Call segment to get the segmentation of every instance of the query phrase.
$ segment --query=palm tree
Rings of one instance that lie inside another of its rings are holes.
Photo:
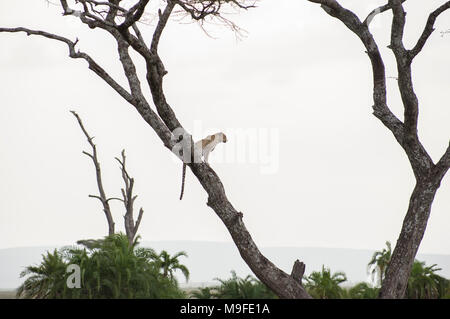
[[[173,273],[177,270],[180,270],[183,274],[187,282],[189,278],[189,271],[187,267],[179,262],[178,258],[182,256],[188,257],[187,252],[181,251],[171,256],[167,251],[163,250],[159,255],[154,256],[154,261],[160,268],[162,272],[163,277],[168,278],[171,280],[176,280]]]
[[[253,291],[253,299],[278,299],[278,296],[263,283],[262,282],[258,280],[254,280]]]
[[[349,289],[348,294],[349,298],[354,299],[377,299],[379,291],[379,288],[373,287],[371,287],[368,283],[364,282],[362,282],[357,284],[353,287]]]
[[[76,247],[65,248],[46,255],[40,266],[30,266],[23,272],[23,276],[31,275],[18,290],[18,296],[28,298],[153,298],[182,298],[187,297],[178,287],[175,281],[165,277],[160,272],[160,265],[155,263],[153,259],[156,255],[152,249],[137,247],[139,236],[130,244],[126,235],[119,232],[100,240],[90,240],[78,243],[84,244],[84,248]],[[66,284],[66,269],[69,264],[75,264],[81,267],[81,288],[69,289]]]
[[[93,284],[97,287],[97,291],[102,291],[103,296],[111,298],[134,298],[136,291],[139,291],[140,282],[145,282],[145,272],[142,268],[142,261],[133,253],[138,242],[137,238],[130,246],[127,236],[122,233],[118,233],[107,237],[101,244],[100,249],[96,249],[92,254],[90,261],[93,269],[91,278]],[[142,288],[148,291],[148,287]]]
[[[239,290],[239,282],[244,279],[242,279],[237,276],[235,271],[233,270],[231,271],[232,277],[229,279],[224,280],[226,279],[215,278],[215,280],[219,281],[220,285],[217,289],[217,294],[218,298],[223,299],[241,299],[242,296]]]
[[[440,268],[436,268],[436,264],[429,266],[425,266],[425,262],[421,262],[415,259],[410,276],[408,280],[408,284],[406,294],[406,298],[417,299],[429,299],[444,298],[449,287],[449,280],[446,279],[434,273],[442,269]]]
[[[64,296],[66,272],[67,265],[64,261],[61,254],[55,249],[53,253],[47,252],[47,254],[43,256],[43,262],[38,266],[28,266],[20,275],[21,278],[30,275],[18,289],[16,294],[17,298],[25,298],[29,299],[44,298],[63,298]]]
[[[370,272],[372,276],[372,281],[378,273],[378,284],[380,287],[384,278],[387,267],[391,259],[392,251],[390,242],[386,241],[387,250],[385,247],[382,251],[376,251],[373,255],[371,259],[368,264],[368,272]]]
[[[216,287],[215,297],[222,299],[273,299],[278,297],[260,281],[250,275],[246,276],[245,278],[241,278],[237,276],[235,271],[231,271],[232,277],[226,280],[215,278],[217,280],[221,283],[220,286]]]
[[[122,233],[106,237],[100,244],[100,246],[91,253],[89,279],[85,281],[85,287],[95,287],[94,296],[100,296],[104,298],[176,298],[184,296],[178,288],[177,283],[159,274],[160,265],[152,260],[156,255],[152,249],[140,247],[138,249],[139,236],[130,244],[127,236]]]
[[[210,287],[203,287],[205,288],[200,288],[191,292],[191,297],[195,298],[196,299],[211,299],[215,298],[214,288]]]
[[[347,280],[346,274],[342,272],[338,272],[331,274],[330,268],[325,268],[323,264],[321,272],[312,272],[306,279],[305,277],[306,282],[305,286],[310,294],[313,298],[324,299],[340,299],[343,295],[344,291],[339,285]]]

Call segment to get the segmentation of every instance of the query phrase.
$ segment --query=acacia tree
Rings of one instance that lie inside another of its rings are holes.
[[[165,27],[170,17],[177,10],[202,23],[207,19],[215,19],[238,31],[236,26],[222,15],[222,11],[226,6],[240,10],[253,7],[254,0],[166,0],[165,8],[158,10],[158,20],[149,43],[144,38],[137,24],[143,15],[149,0],[135,0],[133,5],[128,6],[121,0],[98,1],[94,0],[60,0],[64,15],[74,16],[90,28],[102,30],[116,41],[119,59],[128,83],[128,87],[122,86],[88,54],[76,49],[77,42],[62,36],[39,30],[32,30],[24,27],[8,28],[0,28],[0,32],[24,32],[28,35],[40,36],[67,44],[69,51],[69,56],[74,59],[83,59],[88,63],[88,67],[112,88],[126,101],[136,109],[141,116],[157,134],[166,148],[175,153],[192,171],[208,194],[207,205],[212,208],[225,225],[244,260],[257,277],[281,298],[311,298],[300,283],[306,266],[298,260],[294,262],[292,273],[288,274],[277,267],[262,254],[253,240],[243,221],[243,214],[234,208],[228,199],[223,185],[219,177],[207,163],[195,159],[193,152],[189,152],[193,146],[192,137],[183,127],[164,94],[163,79],[167,72],[158,51],[158,45]],[[144,80],[139,78],[130,50],[134,51],[145,61],[146,71]],[[148,85],[156,112],[151,106],[149,101],[145,98],[141,81]]]
[[[306,279],[305,277],[306,282],[305,286],[311,294],[313,296],[318,299],[340,299],[343,295],[344,291],[340,284],[348,280],[344,272],[337,272],[332,274],[330,269],[322,265],[322,271],[313,271]]]
[[[434,30],[434,24],[438,16],[450,8],[450,0],[446,2],[430,13],[423,31],[414,47],[410,49],[405,48],[403,38],[406,20],[406,13],[402,4],[407,0],[388,0],[387,4],[374,9],[364,21],[360,20],[356,14],[340,5],[336,0],[307,0],[321,5],[322,9],[331,16],[340,20],[362,41],[372,65],[374,87],[373,91],[373,113],[392,133],[407,155],[415,177],[416,183],[410,198],[409,205],[398,240],[392,254],[380,292],[380,298],[402,298],[406,290],[410,273],[415,257],[424,234],[429,217],[433,200],[443,178],[450,166],[450,145],[437,163],[434,162],[420,141],[417,130],[419,109],[419,102],[413,87],[412,74],[412,63],[414,59],[421,51]],[[386,93],[386,79],[384,63],[376,42],[369,28],[370,22],[376,15],[391,10],[393,14],[391,29],[391,39],[389,47],[393,52],[396,60],[398,75],[398,85],[404,109],[403,121],[397,118],[388,107]]]

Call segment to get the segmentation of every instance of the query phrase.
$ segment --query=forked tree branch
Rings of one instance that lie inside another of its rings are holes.
[[[168,3],[166,7],[162,13],[160,9],[158,13],[159,17],[159,20],[152,37],[151,50],[155,53],[157,52],[159,41],[161,37],[162,32],[165,27],[170,16],[175,5],[175,1],[169,0],[168,1]]]
[[[242,213],[236,210],[227,199],[223,185],[215,172],[206,163],[191,163],[190,167],[208,194],[208,204],[223,221],[230,233],[243,258],[258,278],[283,298],[311,298],[299,282],[278,268],[265,257],[261,253],[252,239],[242,220]],[[163,76],[167,73],[157,53],[157,45],[162,32],[155,31],[152,42],[153,47],[151,52],[140,39],[130,34],[128,29],[122,30],[105,28],[118,42],[122,63],[132,91],[132,96],[136,100],[134,104],[145,120],[145,113],[150,109],[145,99],[139,92],[137,81],[132,80],[135,76],[135,69],[129,61],[127,51],[121,41],[125,40],[138,53],[145,59],[147,67],[147,79],[157,111],[166,128],[171,131],[182,128],[172,109],[167,102],[165,98],[162,84]],[[164,27],[168,13],[172,8],[169,2],[164,11],[167,15],[161,14],[158,26]],[[156,131],[158,126],[150,124]],[[187,138],[192,138],[189,133]],[[176,141],[171,141],[173,146]]]
[[[406,20],[406,13],[404,10],[401,0],[389,0],[389,4],[392,9],[393,13],[393,17],[391,31],[391,41],[390,48],[398,55],[404,56],[406,50],[403,43],[403,39],[404,31]],[[398,58],[397,63],[407,64],[407,61],[403,61]]]
[[[174,2],[180,6],[186,12],[190,15],[193,20],[201,21],[210,16],[214,16],[218,17],[221,16],[221,10],[223,5],[226,4],[233,5],[238,8],[248,10],[246,9],[254,8],[256,1],[236,0],[205,0],[201,1],[195,0],[169,0]],[[247,2],[251,2],[251,4],[244,4]]]
[[[10,32],[8,33],[24,32],[28,35],[34,35],[43,36],[43,37],[65,43],[69,49],[69,56],[74,59],[83,59],[87,61],[90,69],[101,78],[123,98],[135,107],[144,119],[155,131],[168,149],[172,150],[175,144],[175,143],[172,139],[172,134],[156,114],[150,107],[146,101],[137,99],[119,84],[96,62],[87,54],[75,49],[78,39],[74,42],[64,37],[47,32],[38,30],[33,30],[21,27],[15,28],[0,28],[0,32]],[[148,60],[153,64],[156,58],[150,55]],[[129,85],[132,89],[136,88],[136,86]]]
[[[117,40],[120,59],[131,93],[122,94],[130,104],[134,106],[143,118],[156,132],[166,147],[172,150],[176,144],[172,131],[182,128],[172,109],[165,99],[163,87],[163,77],[167,73],[157,52],[157,46],[171,9],[170,1],[161,16],[158,25],[160,29],[154,33],[152,41],[153,47],[149,49],[143,42],[141,37],[132,35],[128,29],[137,21],[132,17],[137,17],[146,6],[135,7],[136,9],[128,23],[119,28],[115,23],[116,13],[118,9],[111,6],[106,18],[103,20],[98,16],[94,19],[88,7],[84,5],[84,12],[79,13],[69,8],[66,1],[61,0],[64,8],[64,13],[78,16],[81,22],[92,28],[101,28],[113,36]],[[221,180],[211,167],[205,163],[190,163],[190,168],[208,194],[208,200],[207,205],[213,209],[226,226],[242,257],[258,278],[282,298],[311,298],[298,280],[297,272],[292,276],[279,269],[260,252],[242,220],[243,214],[235,209],[228,200]],[[147,80],[158,115],[151,109],[142,92],[136,70],[128,52],[130,46],[145,59],[147,70]],[[232,3],[241,7],[244,0],[238,1],[216,0],[214,4],[220,4]],[[142,212],[134,227],[137,227],[142,217]],[[97,72],[102,79],[109,79],[103,74]],[[112,0],[111,3],[118,5],[119,1]],[[183,3],[195,3],[187,0]],[[140,0],[137,5],[145,3]],[[127,199],[132,201],[133,197]],[[192,138],[189,133],[188,138]]]
[[[388,3],[373,10],[372,10],[363,22],[363,24],[367,25],[367,27],[376,15],[380,14],[392,9],[392,4],[390,3]],[[401,0],[402,3],[406,1],[407,0]]]
[[[405,49],[403,42],[406,15],[401,0],[389,0],[388,4],[372,11],[372,15],[392,9],[393,15],[390,46],[396,58],[398,74],[398,85],[404,108],[404,119],[403,123],[395,117],[386,105],[386,86],[384,64],[374,39],[368,28],[370,22],[368,18],[361,23],[355,14],[339,5],[337,1],[331,0],[307,0],[311,2],[320,3],[325,11],[330,15],[339,19],[362,40],[372,64],[374,79],[374,113],[393,134],[406,153],[413,169],[416,179],[416,185],[411,195],[408,210],[404,219],[401,231],[383,282],[380,292],[380,298],[402,298],[404,294],[413,262],[424,234],[431,210],[431,206],[442,179],[450,167],[450,144],[443,156],[436,165],[420,142],[417,133],[418,109],[418,100],[413,89],[411,70],[411,64],[414,57],[419,53],[432,31],[432,27],[437,16],[449,8],[450,3],[448,2],[437,9],[430,16],[424,31],[417,44],[411,51]]]
[[[405,118],[405,123],[401,122],[393,113],[389,108],[387,104],[385,66],[381,54],[375,41],[367,25],[360,21],[358,17],[351,11],[343,7],[336,0],[308,0],[308,1],[322,4],[322,8],[330,15],[340,20],[353,32],[358,36],[364,45],[367,53],[371,61],[372,66],[374,87],[373,92],[374,103],[373,107],[375,116],[380,119],[383,123],[394,135],[396,139],[405,151],[409,159],[416,178],[425,178],[426,172],[434,165],[431,158],[418,139],[416,122],[418,105],[417,99],[412,89],[410,65],[404,63],[402,57],[402,38],[399,43],[399,37],[404,31],[392,31],[391,34],[392,41],[391,46],[395,46],[399,50],[395,50],[398,65],[400,93],[404,102]],[[393,2],[389,2],[392,6],[397,8],[397,14],[394,18],[396,25],[402,30],[403,21],[401,15],[401,0]]]
[[[130,177],[126,169],[126,161],[125,150],[122,150],[121,155],[122,160],[116,157],[115,159],[119,162],[125,187],[121,189],[125,210],[124,221],[126,233],[130,244],[132,244],[136,235],[139,226],[144,212],[143,208],[140,208],[137,220],[135,224],[134,219],[134,203],[137,195],[133,196],[134,178]]]
[[[450,142],[449,145],[443,155],[437,163],[434,169],[435,178],[439,180],[443,180],[442,179],[450,168]]]
[[[84,59],[88,64],[90,69],[100,77],[111,87],[123,98],[130,103],[133,101],[131,95],[108,74],[104,69],[87,54],[76,50],[75,47],[78,42],[78,39],[74,42],[64,37],[47,32],[38,30],[33,30],[21,27],[13,28],[0,28],[0,32],[7,32],[11,33],[24,32],[28,35],[33,35],[42,36],[46,38],[55,40],[64,43],[68,46],[69,50],[69,56],[74,59]]]
[[[361,22],[355,14],[349,10],[344,8],[336,0],[307,0],[321,5],[325,12],[341,21],[354,33],[360,38],[365,48],[371,62],[373,75],[373,94],[374,106],[373,104],[374,115],[381,120],[386,127],[391,131],[399,143],[403,142],[404,128],[403,123],[399,120],[387,106],[386,89],[386,79],[384,63],[377,45],[373,37],[368,28],[367,24]]]
[[[95,198],[99,199],[103,206],[103,209],[107,220],[108,226],[108,234],[111,235],[115,233],[115,226],[109,204],[109,200],[106,195],[104,189],[102,179],[100,164],[98,160],[96,146],[93,142],[93,137],[90,136],[84,126],[80,117],[75,111],[70,111],[75,117],[82,131],[86,137],[92,149],[92,154],[87,152],[83,151],[83,153],[91,158],[95,167],[96,177],[97,186],[99,191],[99,196],[93,195],[89,195],[89,197]]]
[[[409,55],[411,60],[420,53],[427,41],[429,37],[430,37],[434,30],[434,25],[436,20],[438,16],[450,8],[450,1],[447,1],[447,2],[438,8],[429,15],[428,19],[422,34],[418,40],[416,44],[413,49],[410,50]]]
[[[407,145],[413,147],[418,143],[418,135],[417,128],[418,122],[419,104],[418,99],[413,89],[411,70],[411,66],[412,60],[408,58],[407,52],[404,46],[403,39],[404,31],[406,20],[406,13],[400,0],[388,0],[392,7],[393,15],[391,31],[391,42],[389,47],[393,52],[396,59],[398,74],[398,85],[404,107],[404,123],[405,129],[404,140]],[[420,176],[419,172],[416,172],[416,176]],[[425,168],[429,169],[430,165]]]
[[[102,203],[107,220],[109,228],[108,234],[111,235],[115,233],[115,226],[109,204],[109,200],[118,200],[123,202],[125,207],[124,223],[126,234],[130,244],[133,243],[143,216],[144,208],[140,208],[136,224],[134,221],[134,203],[137,196],[133,194],[134,178],[130,177],[126,169],[126,162],[125,149],[121,153],[122,159],[114,158],[119,162],[125,187],[121,189],[123,197],[123,199],[113,197],[109,198],[106,196],[103,185],[100,164],[98,160],[96,145],[93,142],[93,137],[90,136],[84,126],[80,117],[74,110],[70,112],[75,116],[82,131],[86,137],[92,149],[92,153],[90,153],[83,151],[84,154],[91,158],[95,166],[97,186],[99,191],[99,195],[89,195],[89,197],[98,199]]]
[[[130,8],[130,9],[126,14],[126,18],[124,22],[118,27],[119,30],[123,30],[127,29],[137,22],[142,16],[144,12],[145,8],[149,1],[150,0],[139,0],[134,6]]]
[[[109,0],[109,2],[111,5],[106,17],[105,20],[113,23],[118,13],[121,12],[124,14],[126,14],[127,10],[124,9],[119,6],[119,4],[121,0]],[[117,8],[118,6],[120,8]],[[117,7],[115,7],[116,5]],[[113,5],[115,6],[112,6]]]

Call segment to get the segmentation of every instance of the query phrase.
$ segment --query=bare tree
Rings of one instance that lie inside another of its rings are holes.
[[[340,20],[354,33],[359,37],[365,48],[372,65],[374,87],[373,92],[373,113],[392,133],[405,152],[409,160],[416,180],[416,184],[411,195],[408,209],[380,291],[380,298],[402,298],[405,292],[412,265],[425,231],[430,214],[432,202],[443,178],[450,166],[450,144],[439,161],[435,164],[420,141],[417,128],[419,109],[419,102],[413,87],[412,74],[412,63],[414,59],[421,51],[434,30],[434,24],[438,16],[450,8],[450,1],[446,2],[430,13],[423,31],[414,47],[410,49],[404,48],[403,37],[406,19],[406,13],[402,4],[407,0],[388,0],[387,4],[374,9],[365,20],[361,21],[353,12],[343,7],[336,0],[307,0],[321,5],[322,9],[331,16]],[[398,88],[400,92],[404,109],[403,121],[397,118],[389,108],[387,104],[386,91],[386,79],[384,63],[376,42],[369,29],[370,22],[375,16],[392,9],[393,15],[391,30],[391,39],[389,47],[393,52],[396,60],[398,75]]]
[[[76,42],[55,34],[21,27],[13,28],[0,28],[0,32],[24,32],[29,35],[39,35],[68,45],[70,58],[87,60],[89,68],[102,79],[124,99],[134,107],[160,138],[166,148],[175,153],[192,171],[208,194],[207,205],[212,208],[227,228],[243,259],[258,278],[282,298],[311,298],[300,283],[306,266],[298,260],[294,263],[292,273],[288,274],[278,268],[260,252],[243,222],[243,214],[234,208],[227,198],[223,185],[219,177],[207,163],[193,161],[185,154],[192,137],[183,127],[165,97],[162,80],[167,72],[158,53],[158,45],[169,18],[178,10],[201,22],[210,19],[226,20],[221,13],[225,5],[244,10],[253,6],[244,0],[168,0],[164,9],[158,11],[158,20],[149,45],[144,39],[137,25],[144,12],[149,0],[136,0],[134,5],[127,7],[120,6],[121,0],[98,1],[90,0],[78,0],[71,8],[65,0],[60,0],[64,14],[78,17],[80,21],[93,29],[101,29],[115,39],[121,64],[128,83],[128,88],[121,86],[95,61],[88,54],[76,50]],[[320,4],[327,13],[339,19],[360,38],[366,49],[372,65],[374,80],[374,113],[393,134],[408,156],[417,181],[399,239],[394,250],[391,264],[387,272],[381,294],[385,298],[398,298],[403,296],[411,266],[423,235],[435,194],[443,177],[450,166],[450,147],[435,165],[418,139],[417,131],[418,103],[412,86],[411,73],[411,61],[421,50],[432,32],[435,19],[449,7],[449,1],[431,14],[422,35],[413,49],[405,50],[402,41],[405,19],[402,1],[389,0],[388,4],[376,9],[362,22],[355,14],[339,5],[335,0],[307,0]],[[392,9],[394,13],[391,47],[397,59],[399,75],[399,85],[405,109],[404,122],[400,121],[388,108],[386,98],[386,79],[383,61],[375,40],[368,29],[372,16]],[[130,48],[146,61],[146,79],[139,79],[134,62],[130,56]],[[156,113],[144,96],[141,80],[149,86]],[[180,141],[183,146],[179,154]]]
[[[75,111],[70,111],[76,118],[81,129],[86,137],[88,142],[92,149],[92,153],[84,151],[82,153],[91,158],[95,168],[97,186],[99,191],[99,195],[89,195],[89,197],[95,198],[99,199],[102,204],[105,215],[107,220],[108,226],[108,235],[113,235],[115,232],[115,225],[111,211],[109,203],[110,199],[111,200],[115,198],[107,198],[103,185],[102,178],[101,169],[97,154],[97,150],[96,146],[93,142],[93,137],[91,137],[85,128],[80,117]]]
[[[221,14],[223,7],[238,9],[246,9],[253,7],[254,1],[240,0],[166,0],[165,8],[158,11],[158,20],[149,45],[144,39],[137,24],[144,12],[149,0],[136,0],[134,5],[127,7],[120,6],[121,0],[98,1],[90,0],[76,0],[71,8],[66,0],[60,0],[64,14],[78,17],[81,22],[93,29],[101,29],[114,38],[117,44],[119,59],[128,82],[128,88],[123,87],[115,80],[95,61],[87,54],[76,49],[77,41],[72,41],[64,37],[47,32],[20,27],[14,28],[0,28],[0,32],[24,32],[28,35],[37,35],[64,43],[68,46],[70,58],[87,60],[89,68],[110,86],[124,99],[134,107],[160,138],[166,148],[173,152],[177,147],[182,140],[185,146],[187,141],[192,141],[192,137],[182,126],[165,97],[163,86],[163,77],[167,72],[158,53],[158,45],[165,27],[175,7],[193,19],[202,22],[209,18],[228,22]],[[207,205],[212,208],[227,228],[243,259],[258,278],[282,298],[311,298],[301,284],[305,265],[297,260],[294,264],[292,274],[288,274],[278,268],[261,253],[243,222],[243,214],[234,208],[227,198],[224,187],[219,177],[207,163],[187,160],[184,152],[175,152],[190,168],[208,194]],[[130,55],[130,49],[134,50],[139,56],[145,60],[146,74],[144,81],[149,87],[156,112],[151,107],[144,95],[142,86],[133,60]]]
[[[141,207],[139,211],[137,221],[134,221],[134,202],[138,195],[133,195],[134,178],[130,177],[126,169],[125,163],[126,161],[125,150],[122,150],[121,155],[122,159],[115,158],[120,164],[122,173],[122,177],[124,181],[125,187],[121,189],[122,194],[123,198],[122,202],[124,203],[125,209],[124,221],[125,229],[128,240],[131,246],[133,242],[142,219],[143,213],[143,208]]]
[[[126,169],[126,161],[125,150],[122,150],[121,155],[122,159],[116,158],[120,165],[125,187],[121,189],[123,199],[112,197],[107,198],[103,184],[100,163],[98,159],[96,146],[93,142],[93,137],[91,137],[85,128],[80,117],[75,111],[70,111],[76,118],[80,127],[92,148],[92,154],[83,150],[83,153],[92,159],[96,172],[96,179],[99,195],[89,195],[89,197],[98,199],[102,203],[104,212],[108,223],[108,235],[111,235],[115,233],[115,225],[111,211],[109,201],[114,200],[118,200],[123,202],[125,207],[124,223],[125,227],[125,231],[130,245],[133,243],[143,215],[143,208],[141,207],[138,214],[138,218],[136,222],[134,222],[134,202],[138,195],[133,195],[134,178],[130,177]]]

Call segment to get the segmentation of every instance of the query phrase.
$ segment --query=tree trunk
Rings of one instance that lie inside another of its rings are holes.
[[[430,14],[425,28],[415,47],[411,50],[406,50],[403,45],[403,31],[405,24],[405,13],[401,4],[406,0],[389,0],[388,4],[377,8],[362,22],[354,13],[344,8],[335,0],[308,0],[319,4],[330,15],[339,19],[362,40],[372,64],[374,80],[374,113],[393,134],[407,154],[418,182],[411,198],[409,209],[382,288],[381,296],[385,298],[402,297],[405,291],[410,270],[425,230],[433,199],[440,182],[450,166],[450,145],[436,166],[420,143],[417,133],[418,102],[413,90],[410,66],[414,57],[420,52],[434,29],[434,23],[438,15],[450,8],[450,0]],[[148,0],[141,0],[130,10],[118,7],[118,1],[101,2],[108,16],[103,16],[97,11],[93,11],[83,2],[84,12],[70,9],[66,0],[60,0],[64,10],[64,15],[74,15],[92,29],[101,28],[113,36],[117,41],[120,60],[129,88],[124,88],[87,54],[75,48],[77,42],[48,32],[23,28],[0,28],[0,32],[24,32],[28,35],[37,35],[65,43],[68,47],[70,58],[86,60],[91,70],[101,78],[125,100],[136,108],[142,117],[153,129],[167,148],[172,151],[180,140],[174,139],[176,131],[183,128],[165,98],[163,87],[163,77],[167,72],[158,54],[158,44],[163,30],[175,5],[178,5],[195,20],[203,20],[208,16],[220,16],[219,8],[223,1],[211,1],[209,8],[184,5],[182,1],[168,1],[164,11],[159,10],[159,20],[153,34],[151,46],[147,45],[136,23],[141,18]],[[205,163],[188,163],[189,166],[208,194],[208,206],[212,208],[224,223],[244,260],[259,279],[282,298],[311,298],[301,284],[301,278],[304,272],[304,265],[297,260],[290,275],[278,268],[264,256],[260,252],[243,223],[243,214],[235,209],[226,197],[224,188],[217,174]],[[390,46],[396,56],[399,75],[399,85],[405,110],[405,122],[400,121],[389,108],[387,104],[385,71],[383,61],[377,45],[369,29],[369,24],[373,16],[392,9],[394,14]],[[130,47],[146,61],[146,77],[157,111],[156,115],[144,95],[134,62],[128,52]],[[232,3],[244,9],[251,7],[232,0]],[[120,8],[121,16],[121,25],[115,23]],[[191,134],[187,134],[188,139],[192,140]]]
[[[231,236],[243,259],[259,280],[260,280],[272,290],[281,298],[290,299],[311,299],[311,297],[306,291],[301,282],[304,271],[304,265],[297,260],[294,264],[292,273],[288,274],[277,267],[261,253],[245,226],[243,222],[243,213],[236,210],[226,197],[223,186],[219,178],[211,168],[205,163],[193,163],[187,164],[191,169],[209,195],[207,205],[212,208],[225,225]],[[303,271],[298,271],[300,266]]]
[[[380,298],[388,299],[391,298],[402,298],[404,297],[412,265],[425,231],[431,210],[432,203],[439,185],[431,182],[422,183],[418,182],[415,187],[410,199],[408,210],[405,218],[403,222],[402,230],[398,239],[385,275],[380,292]]]
[[[400,234],[385,275],[380,292],[380,298],[403,298],[408,282],[408,278],[419,246],[424,234],[430,213],[433,200],[442,179],[450,167],[450,145],[436,165],[419,140],[417,125],[418,124],[419,102],[413,88],[411,65],[414,59],[421,51],[434,29],[434,23],[439,15],[450,8],[450,0],[430,13],[423,32],[413,49],[409,50],[404,47],[403,38],[406,21],[406,13],[402,5],[405,0],[389,0],[387,4],[373,10],[365,20],[361,22],[357,15],[342,6],[335,0],[309,0],[310,2],[319,3],[326,13],[340,20],[353,32],[360,38],[371,61],[373,71],[374,83],[373,97],[374,101],[374,114],[392,133],[407,155],[416,178],[417,183],[411,196],[409,207]],[[392,9],[393,15],[391,31],[391,42],[388,47],[392,50],[396,58],[398,75],[398,85],[404,108],[404,122],[400,121],[389,108],[387,104],[386,79],[384,63],[376,42],[369,29],[369,25],[374,16]]]

